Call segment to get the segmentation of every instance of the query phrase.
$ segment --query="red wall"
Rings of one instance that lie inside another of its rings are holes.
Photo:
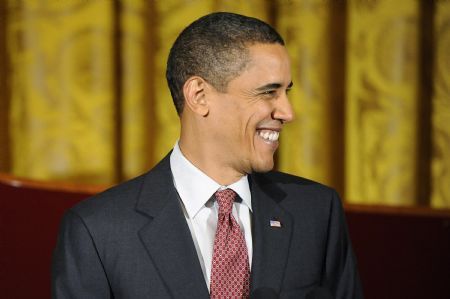
[[[346,214],[353,245],[358,258],[360,274],[366,299],[395,298],[450,298],[450,211],[437,212],[429,209],[397,209],[380,207],[346,206]],[[76,188],[61,188],[65,191],[25,184],[20,187],[12,186],[0,178],[0,298],[50,298],[50,267],[52,250],[55,245],[59,222],[65,210],[77,202],[93,193],[88,190],[76,192]]]

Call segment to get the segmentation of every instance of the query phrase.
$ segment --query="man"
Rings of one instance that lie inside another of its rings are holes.
[[[53,262],[53,297],[62,298],[247,298],[252,291],[267,296],[272,294],[281,298],[301,298],[320,287],[326,289],[336,298],[362,298],[361,291],[354,257],[348,235],[340,200],[332,189],[308,180],[277,172],[270,172],[274,165],[273,157],[278,145],[278,137],[285,123],[293,120],[293,111],[286,95],[292,85],[289,59],[283,40],[273,28],[259,20],[229,13],[214,13],[201,18],[187,27],[176,40],[170,52],[167,67],[167,80],[181,123],[181,135],[172,152],[148,173],[82,202],[67,212],[63,220]]]

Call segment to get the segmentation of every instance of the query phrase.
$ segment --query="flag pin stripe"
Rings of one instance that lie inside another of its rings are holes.
[[[270,226],[273,227],[281,228],[281,222],[277,220],[270,220]]]

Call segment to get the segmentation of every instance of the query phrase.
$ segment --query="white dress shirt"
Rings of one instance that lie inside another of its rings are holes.
[[[216,190],[230,188],[236,192],[242,201],[234,203],[232,213],[234,217],[239,224],[244,234],[248,252],[250,267],[251,269],[252,255],[251,215],[251,195],[247,175],[231,185],[226,186],[222,186],[209,177],[190,162],[182,153],[177,142],[175,145],[170,157],[170,165],[173,176],[175,187],[181,200],[184,212],[196,249],[206,283],[209,289],[210,283],[213,248],[218,216],[218,205],[213,196]]]

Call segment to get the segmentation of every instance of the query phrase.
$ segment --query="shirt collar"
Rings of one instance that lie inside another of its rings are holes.
[[[235,191],[242,200],[242,203],[246,205],[251,212],[251,195],[247,175],[243,176],[236,182],[227,186],[222,186],[215,181],[191,163],[182,153],[177,142],[170,156],[170,165],[173,176],[175,186],[188,214],[191,219],[200,211],[215,192],[219,189],[229,188]]]

